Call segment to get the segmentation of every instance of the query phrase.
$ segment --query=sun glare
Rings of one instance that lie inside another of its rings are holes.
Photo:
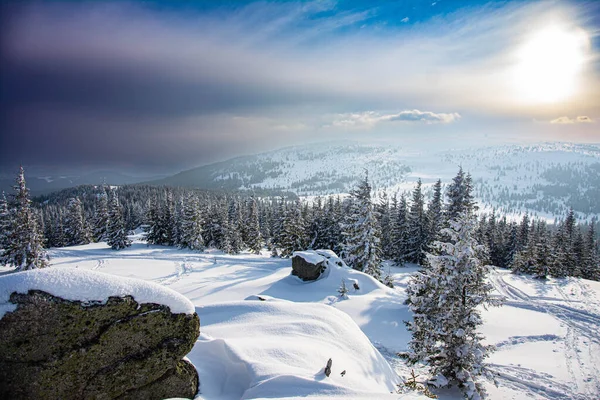
[[[529,104],[546,103],[554,103],[566,100],[578,92],[579,79],[584,67],[589,44],[588,35],[582,29],[568,30],[559,26],[551,26],[537,32],[530,36],[520,48],[517,53],[517,63],[514,70],[514,81],[521,100]]]

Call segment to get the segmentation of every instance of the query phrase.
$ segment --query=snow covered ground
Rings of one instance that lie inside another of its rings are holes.
[[[416,394],[402,395],[390,393],[411,371],[394,353],[405,350],[410,337],[403,322],[411,317],[404,303],[406,283],[416,267],[390,268],[397,286],[391,290],[363,274],[346,268],[329,268],[325,276],[316,282],[306,283],[290,275],[292,260],[270,258],[268,254],[254,255],[245,253],[233,256],[214,251],[201,253],[145,244],[137,239],[131,248],[116,252],[103,243],[51,250],[52,266],[84,268],[126,277],[135,277],[162,284],[184,295],[192,301],[201,319],[201,335],[189,358],[199,371],[201,383],[201,399],[235,399],[317,397],[345,399],[374,398],[421,398]],[[498,386],[487,384],[491,399],[600,399],[600,283],[571,278],[540,281],[497,270],[491,278],[498,292],[508,298],[505,307],[484,311],[485,324],[483,330],[488,342],[499,346],[489,361],[498,375]],[[441,400],[462,398],[455,389],[438,392]],[[348,299],[339,298],[337,291],[343,278],[349,290]],[[326,378],[322,371],[329,357],[333,360],[331,377]]]

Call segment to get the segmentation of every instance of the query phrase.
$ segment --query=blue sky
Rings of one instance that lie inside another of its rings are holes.
[[[406,1],[217,2],[213,1],[163,2],[48,2],[2,2],[1,69],[0,169],[11,169],[17,164],[131,168],[169,171],[278,147],[322,140],[356,140],[444,147],[553,140],[600,142],[598,123],[600,117],[599,2],[551,1]]]

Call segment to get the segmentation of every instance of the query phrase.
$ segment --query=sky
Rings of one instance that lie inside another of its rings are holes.
[[[419,0],[387,1],[369,0],[289,2],[191,1],[64,1],[2,1],[0,23],[0,172],[15,169],[19,164],[49,168],[106,168],[153,173],[172,172],[233,157],[309,142],[353,140],[440,149],[460,146],[545,141],[600,142],[600,1],[499,1]]]

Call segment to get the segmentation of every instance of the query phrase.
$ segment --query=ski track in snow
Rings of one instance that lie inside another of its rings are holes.
[[[174,261],[175,266],[175,270],[174,274],[168,275],[168,276],[157,279],[156,282],[166,286],[172,285],[191,273],[194,269],[190,261],[186,259],[180,262]]]
[[[544,335],[520,337],[513,337],[509,340],[496,344],[497,348],[533,341],[553,341],[561,338],[565,347],[565,360],[571,383],[567,385],[556,380],[551,375],[520,367],[496,365],[491,366],[505,384],[546,398],[588,400],[600,398],[600,369],[599,365],[600,341],[598,334],[600,330],[600,316],[596,311],[600,309],[595,294],[580,279],[567,278],[578,290],[572,289],[571,296],[581,297],[575,301],[558,285],[554,286],[563,301],[579,305],[581,309],[561,304],[553,303],[554,298],[531,296],[506,281],[500,272],[495,271],[489,277],[498,292],[506,297],[505,305],[548,314],[560,321],[566,328],[567,332],[564,338],[553,335]],[[591,363],[583,361],[581,354],[586,347]]]

